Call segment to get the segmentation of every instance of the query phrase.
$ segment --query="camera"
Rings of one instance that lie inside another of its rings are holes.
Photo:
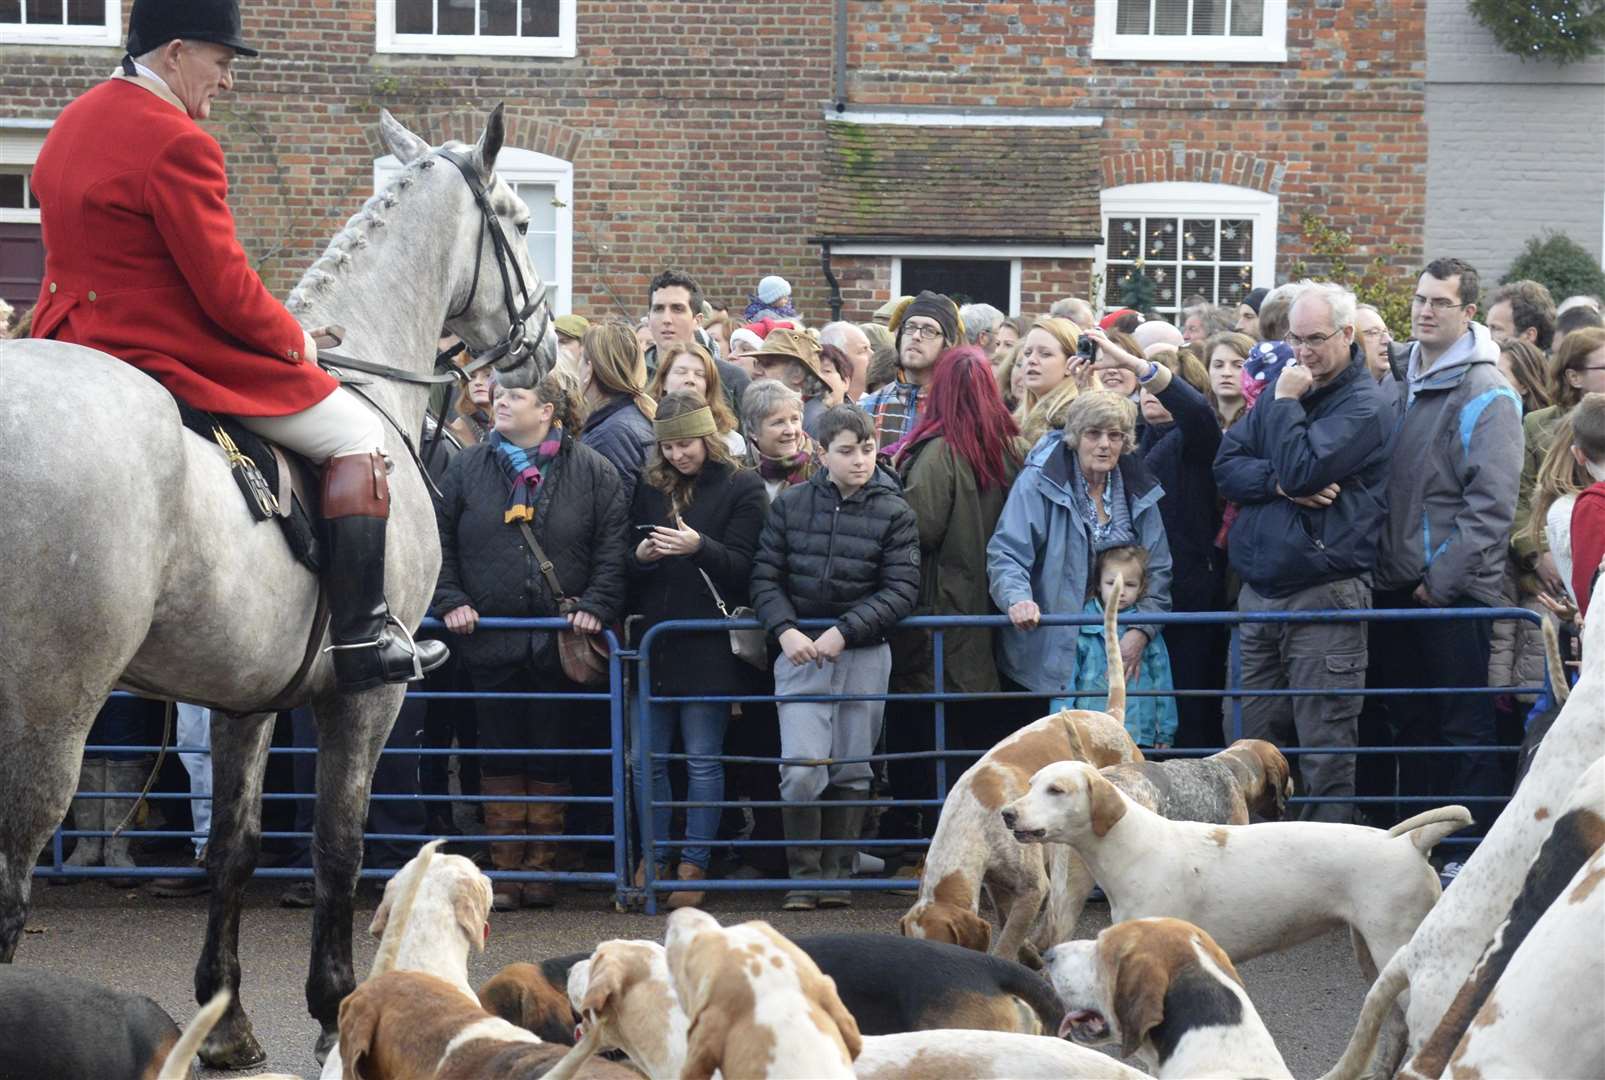
[[[1077,356],[1091,362],[1097,360],[1098,342],[1089,336],[1082,335],[1077,341]]]

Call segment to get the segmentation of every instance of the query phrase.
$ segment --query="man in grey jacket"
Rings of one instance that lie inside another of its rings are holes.
[[[1505,554],[1513,519],[1522,461],[1521,401],[1497,370],[1498,349],[1485,327],[1473,321],[1479,290],[1477,270],[1459,259],[1437,259],[1420,276],[1412,303],[1413,343],[1388,484],[1389,510],[1380,544],[1374,604],[1378,608],[1481,608],[1500,605]],[[1487,687],[1491,623],[1481,619],[1374,624],[1369,685],[1376,687]],[[1366,711],[1386,723],[1395,745],[1490,746],[1497,741],[1493,702],[1488,695],[1447,694],[1371,700]],[[1433,803],[1505,793],[1497,758],[1488,752],[1401,756],[1398,763],[1400,794],[1434,796]],[[1488,803],[1471,803],[1480,827],[1486,827],[1495,811]],[[1414,804],[1400,808],[1405,816],[1425,808]]]

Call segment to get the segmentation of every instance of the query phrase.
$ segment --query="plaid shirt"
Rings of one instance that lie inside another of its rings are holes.
[[[919,387],[898,379],[865,396],[860,402],[861,406],[874,420],[878,447],[883,450],[907,436],[915,427],[924,404]]]

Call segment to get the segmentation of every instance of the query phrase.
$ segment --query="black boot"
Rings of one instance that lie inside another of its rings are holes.
[[[331,612],[330,635],[337,679],[342,692],[358,692],[384,684],[416,681],[445,662],[449,655],[445,643],[429,640],[415,642],[406,628],[390,614],[383,593],[385,574],[385,538],[389,509],[388,481],[383,456],[377,453],[334,457],[326,463],[323,481],[323,509],[325,528],[324,574]]]

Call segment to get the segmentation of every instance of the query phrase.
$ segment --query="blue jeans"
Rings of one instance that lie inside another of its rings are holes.
[[[730,713],[729,704],[694,702],[657,702],[650,705],[650,747],[655,754],[672,752],[675,731],[679,731],[686,754],[721,755]],[[686,840],[701,842],[698,846],[683,848],[679,859],[706,870],[710,861],[709,844],[715,839],[722,811],[719,807],[693,807],[686,810]],[[722,761],[693,759],[686,762],[688,780],[686,800],[712,802],[723,800],[725,783]],[[655,759],[652,763],[652,797],[655,804],[665,803],[671,799],[668,761]],[[660,840],[668,838],[672,812],[668,806],[657,805],[653,810],[654,835]]]

